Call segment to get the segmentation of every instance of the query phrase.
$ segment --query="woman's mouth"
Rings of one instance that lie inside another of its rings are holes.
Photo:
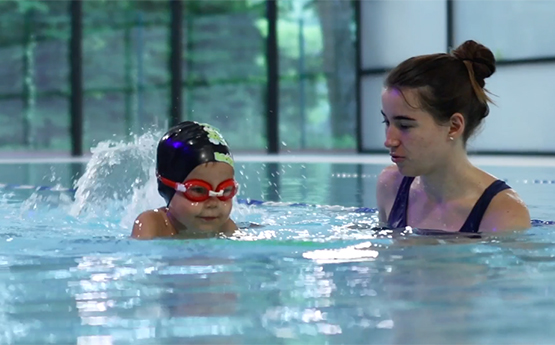
[[[391,160],[395,163],[399,163],[404,161],[405,159],[405,157],[400,156],[391,154],[390,157],[391,155]]]

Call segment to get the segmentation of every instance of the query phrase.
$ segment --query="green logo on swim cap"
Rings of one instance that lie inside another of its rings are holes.
[[[209,141],[213,144],[217,145],[221,145],[228,146],[227,142],[225,140],[218,130],[214,127],[208,124],[202,123],[198,124],[204,127],[203,128],[208,134]]]
[[[233,167],[234,167],[234,162],[232,157],[230,156],[232,155],[216,152],[214,154],[216,162],[217,161],[227,163]]]

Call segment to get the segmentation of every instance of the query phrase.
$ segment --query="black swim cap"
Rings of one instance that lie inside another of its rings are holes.
[[[234,166],[232,157],[226,142],[217,129],[207,124],[199,123],[191,121],[185,121],[169,129],[169,130],[161,139],[158,144],[157,151],[157,160],[156,164],[157,174],[165,178],[179,183],[183,182],[192,170],[201,164],[209,162],[224,162]],[[158,179],[158,190],[160,194],[165,200],[168,206],[175,193],[175,190],[163,184]]]

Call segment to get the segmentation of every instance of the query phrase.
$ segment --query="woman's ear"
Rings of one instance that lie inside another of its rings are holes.
[[[452,140],[463,137],[465,126],[465,121],[464,116],[460,113],[454,113],[451,117],[449,121],[449,139]]]

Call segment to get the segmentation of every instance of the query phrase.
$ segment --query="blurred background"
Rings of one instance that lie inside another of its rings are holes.
[[[271,0],[43,1],[0,1],[0,153],[7,155],[35,154],[86,156],[100,141],[125,139],[148,132],[165,130],[171,125],[185,119],[208,122],[220,128],[235,152],[281,153],[296,152],[336,152],[369,153],[383,152],[383,127],[380,113],[380,88],[386,71],[411,55],[448,51],[469,38],[479,41],[493,50],[499,61],[498,71],[487,83],[496,103],[480,136],[469,145],[472,152],[494,153],[553,154],[555,149],[551,139],[555,107],[551,93],[555,85],[555,2],[549,0],[499,1],[431,0],[427,1]]]
[[[0,146],[3,151],[41,151],[59,153],[85,154],[99,142],[108,139],[117,140],[156,129],[162,130],[179,120],[188,119],[208,122],[221,129],[235,151],[265,152],[270,149],[303,150],[356,150],[356,122],[355,5],[350,1],[265,0],[182,1],[21,1],[0,1],[0,55],[4,63],[0,64]]]

